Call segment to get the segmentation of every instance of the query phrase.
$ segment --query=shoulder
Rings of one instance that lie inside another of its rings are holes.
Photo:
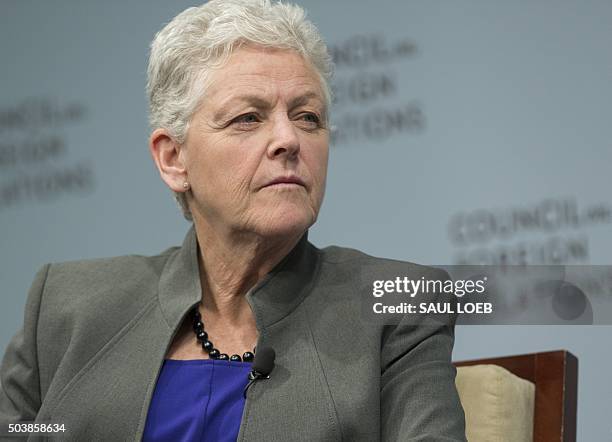
[[[373,256],[356,249],[352,248],[336,246],[330,246],[325,248],[319,249],[322,267],[335,271],[343,270],[353,276],[360,275],[374,276],[375,272],[380,272],[381,276],[399,272],[404,276],[414,276],[444,277],[447,275],[445,271],[439,268],[408,261],[379,257]]]
[[[132,255],[54,263],[45,265],[44,280],[33,285],[30,297],[39,300],[37,307],[38,311],[36,328],[39,332],[38,337],[39,359],[42,385],[48,386],[54,373],[64,360],[73,369],[80,367],[141,313],[157,301],[159,279],[166,263],[180,248],[174,247],[152,256]]]
[[[172,247],[159,254],[151,256],[135,255],[130,255],[54,263],[49,264],[44,287],[43,301],[48,300],[52,294],[55,302],[67,303],[92,301],[96,298],[103,296],[107,299],[117,295],[129,293],[134,297],[146,297],[152,295],[152,290],[141,290],[145,289],[151,289],[155,287],[166,262],[172,254],[177,251],[179,247]]]
[[[38,320],[40,329],[45,331],[45,336],[52,342],[71,342],[73,333],[85,333],[92,339],[92,344],[100,338],[100,344],[126,325],[131,319],[157,298],[159,280],[167,260],[180,248],[174,247],[152,256],[132,255],[54,263],[48,264],[44,281],[38,285],[40,303]]]
[[[417,331],[413,326],[423,324],[424,319],[422,315],[407,316],[401,311],[384,313],[374,308],[376,304],[393,306],[408,302],[418,302],[422,299],[429,301],[441,299],[438,293],[427,294],[427,298],[422,297],[412,298],[405,288],[414,289],[410,282],[423,284],[423,280],[448,280],[448,274],[445,270],[413,262],[373,256],[353,248],[332,246],[319,249],[319,269],[314,287],[305,304],[308,311],[312,330],[315,335],[326,336],[333,336],[344,343],[353,342],[360,342],[363,348],[369,347],[374,351],[380,351],[381,342],[387,342],[389,335],[403,319],[404,326],[397,332],[406,339],[402,342],[408,346],[425,338],[424,333],[438,332],[432,328]],[[338,346],[342,348],[352,346],[343,344]]]
[[[374,290],[386,283],[390,284],[395,283],[399,278],[402,282],[406,280],[446,280],[450,278],[446,271],[439,268],[412,262],[373,256],[353,248],[332,246],[318,249],[320,263],[315,285],[314,296],[311,302],[318,302],[322,308],[329,308],[331,299],[335,300],[339,308],[346,309],[351,304],[357,307],[371,304],[373,297]]]

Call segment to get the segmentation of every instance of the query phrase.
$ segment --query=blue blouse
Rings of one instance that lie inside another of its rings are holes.
[[[213,360],[176,360],[166,359],[163,364],[150,405],[142,441],[146,442],[175,441],[236,441],[239,431],[244,404],[243,390],[248,382],[248,374],[251,369],[251,363]]]

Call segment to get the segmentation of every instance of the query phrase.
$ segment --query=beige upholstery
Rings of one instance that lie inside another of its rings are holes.
[[[496,365],[475,365],[457,368],[456,384],[466,417],[466,436],[469,442],[515,442],[532,441],[534,408],[535,387],[533,383],[518,377],[504,368]]]

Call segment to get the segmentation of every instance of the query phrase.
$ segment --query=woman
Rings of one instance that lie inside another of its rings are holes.
[[[365,324],[360,314],[367,275],[397,274],[414,278],[444,276],[416,264],[373,258],[355,250],[335,247],[319,250],[307,241],[307,230],[316,220],[324,195],[328,155],[331,62],[324,42],[298,6],[251,0],[214,1],[179,14],[157,34],[151,48],[148,76],[151,124],[150,150],[162,179],[175,194],[186,218],[194,223],[183,244],[151,257],[134,256],[46,265],[37,275],[28,298],[24,326],[10,343],[3,361],[0,412],[2,427],[21,420],[63,425],[60,440],[310,440],[464,440],[464,417],[454,384],[455,370],[450,362],[455,323],[419,326],[403,321],[395,325]],[[252,361],[264,347],[273,348],[277,355],[268,379],[255,381],[243,395]]]

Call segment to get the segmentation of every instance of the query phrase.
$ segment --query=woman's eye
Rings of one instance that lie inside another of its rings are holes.
[[[257,115],[256,115],[252,113],[248,114],[245,114],[240,116],[236,118],[231,122],[235,123],[244,124],[249,124],[259,122]]]
[[[312,125],[319,125],[320,121],[319,117],[315,114],[311,113],[306,113],[302,115],[301,114],[300,119]]]

